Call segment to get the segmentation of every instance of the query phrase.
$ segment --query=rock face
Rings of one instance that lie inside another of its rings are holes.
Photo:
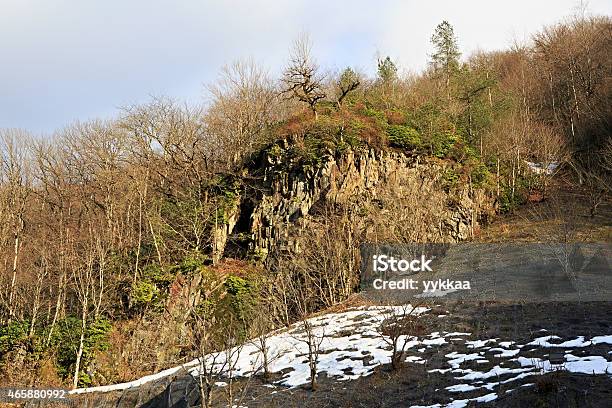
[[[218,224],[214,229],[213,240],[213,246],[212,257],[214,262],[219,261],[223,255],[229,236],[234,230],[240,214],[240,199],[235,199],[237,200],[231,202],[231,203],[225,211],[226,219]]]
[[[314,208],[320,205],[337,205],[347,207],[359,218],[365,219],[372,215],[372,207],[376,210],[379,220],[394,222],[403,216],[408,217],[405,221],[415,225],[414,232],[408,237],[416,241],[443,242],[457,242],[469,238],[482,220],[486,220],[493,212],[493,203],[483,190],[464,185],[447,186],[444,178],[450,169],[450,164],[441,160],[419,158],[392,151],[377,151],[373,149],[357,152],[349,149],[339,154],[329,153],[322,157],[317,165],[300,165],[281,155],[265,155],[263,159],[265,192],[249,211],[248,220],[239,232],[249,236],[249,251],[260,259],[265,259],[269,253],[275,250],[296,250],[299,246],[300,231],[308,228]],[[232,233],[237,219],[234,213],[232,221],[220,236],[224,239]],[[221,241],[218,246],[225,247]]]

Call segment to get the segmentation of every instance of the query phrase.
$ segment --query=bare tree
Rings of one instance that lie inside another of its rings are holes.
[[[197,375],[200,391],[202,406],[208,408],[212,406],[214,397],[213,393],[216,382],[226,382],[225,390],[228,406],[236,405],[236,399],[241,400],[244,396],[248,384],[244,386],[240,393],[236,394],[234,388],[237,366],[244,344],[242,335],[244,327],[244,322],[239,322],[231,314],[220,324],[215,315],[215,306],[203,302],[198,308],[191,307],[190,313],[192,321],[191,330],[192,334],[191,339],[199,360],[197,368]]]
[[[599,207],[602,204],[612,191],[612,172],[609,168],[609,152],[605,146],[598,152],[594,152],[590,155],[583,155],[575,157],[569,163],[574,170],[578,178],[579,187],[583,187],[589,206],[589,214],[590,218],[595,218]]]
[[[285,69],[282,80],[284,87],[283,91],[299,101],[306,103],[312,112],[316,120],[318,116],[316,108],[318,103],[326,97],[323,87],[323,77],[319,72],[319,68],[312,56],[312,46],[309,37],[304,34],[295,40],[290,50],[290,58],[289,63]]]
[[[224,154],[233,153],[229,163],[236,166],[244,156],[249,154],[266,143],[267,134],[265,130],[273,122],[279,111],[276,101],[278,93],[266,71],[259,67],[252,59],[241,61],[237,61],[224,67],[220,77],[216,83],[208,87],[211,97],[211,102],[205,117],[206,127],[209,137],[206,143],[216,145],[210,153]]]
[[[602,167],[607,171],[611,173],[612,173],[612,139],[610,139],[605,145],[603,149],[601,154],[602,158]]]
[[[22,248],[26,223],[26,212],[29,196],[31,192],[31,173],[29,165],[28,152],[26,145],[29,139],[29,135],[22,131],[14,129],[0,132],[0,211],[3,216],[3,226],[8,230],[3,232],[10,234],[13,248],[10,269],[10,280],[6,305],[8,309],[8,321],[15,315],[15,299],[17,287],[17,276],[19,268],[19,261]]]
[[[318,388],[317,377],[319,356],[321,351],[321,346],[326,337],[325,331],[323,327],[315,327],[309,319],[305,315],[302,319],[300,326],[303,331],[303,337],[298,334],[295,336],[296,340],[300,341],[306,344],[310,376],[310,386],[312,391],[314,391]]]
[[[543,259],[552,259],[558,263],[564,276],[568,279],[577,291],[580,301],[581,297],[581,288],[577,285],[581,282],[577,278],[577,269],[574,261],[578,244],[580,241],[581,227],[584,223],[580,219],[581,215],[578,205],[572,200],[564,196],[554,196],[545,203],[539,204],[531,207],[526,221],[530,222],[533,237],[539,241]]]
[[[380,327],[380,333],[383,339],[391,348],[391,365],[394,370],[400,368],[404,360],[405,352],[407,346],[412,337],[422,334],[424,330],[424,326],[419,322],[417,313],[418,307],[409,305],[404,305],[396,307],[388,307],[382,312],[383,321]]]
[[[262,355],[261,368],[263,371],[264,379],[268,380],[271,374],[270,369],[270,364],[276,356],[271,355],[268,339],[270,333],[274,327],[273,318],[272,314],[267,312],[264,308],[264,304],[260,304],[258,308],[254,311],[249,328],[252,334],[252,342]],[[271,305],[267,304],[265,306],[268,307]]]
[[[337,102],[338,107],[341,107],[344,100],[348,94],[355,90],[360,86],[361,82],[358,74],[354,70],[349,67],[344,70],[341,74],[337,81]]]
[[[215,326],[217,322],[211,310],[205,305],[199,310],[192,309],[191,316],[193,320],[192,331],[192,341],[199,360],[197,372],[202,407],[209,408],[212,406],[212,394],[215,382],[219,377],[226,364],[222,363],[223,357],[221,353],[215,353],[217,345]]]

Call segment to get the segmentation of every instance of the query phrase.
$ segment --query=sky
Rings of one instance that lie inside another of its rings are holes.
[[[205,84],[215,81],[223,65],[239,59],[252,58],[277,76],[285,62],[290,44],[302,32],[308,33],[314,45],[313,52],[322,68],[332,71],[351,66],[370,74],[374,73],[377,56],[391,56],[403,72],[417,72],[424,68],[431,53],[430,37],[437,24],[446,19],[454,26],[461,50],[466,56],[475,51],[507,48],[513,41],[525,41],[544,25],[554,23],[574,13],[578,4],[576,0],[518,0],[510,1],[478,0],[375,0],[305,0],[0,0],[0,128],[25,128],[36,134],[49,134],[71,122],[114,117],[122,107],[147,102],[153,96],[165,96],[191,104],[201,103],[207,97]],[[612,0],[590,0],[588,6],[589,13],[612,15]]]

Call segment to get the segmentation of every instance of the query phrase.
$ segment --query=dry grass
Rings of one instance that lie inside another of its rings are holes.
[[[519,208],[512,214],[499,216],[492,224],[482,230],[475,240],[481,242],[541,242],[545,239],[559,235],[560,229],[567,223],[572,223],[571,240],[578,242],[612,242],[612,197],[608,197],[600,206],[597,213],[594,217],[589,217],[589,208],[586,191],[565,181],[557,181],[551,185],[546,198],[540,202],[529,203]]]

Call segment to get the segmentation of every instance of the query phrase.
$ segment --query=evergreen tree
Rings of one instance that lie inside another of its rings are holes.
[[[447,21],[442,21],[436,28],[431,40],[432,44],[434,45],[435,51],[431,56],[430,64],[436,73],[441,74],[444,79],[447,94],[450,98],[449,88],[450,80],[459,68],[459,61],[460,53],[452,25]]]
[[[393,61],[388,56],[384,59],[379,58],[377,64],[378,72],[378,76],[380,80],[384,83],[390,83],[394,81],[397,77],[397,67]]]

